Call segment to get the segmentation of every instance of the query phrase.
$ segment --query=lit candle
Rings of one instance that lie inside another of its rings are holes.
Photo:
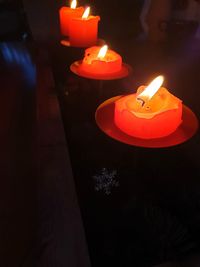
[[[131,136],[139,138],[147,139],[160,138],[168,135],[174,132],[182,122],[182,101],[173,95],[169,93],[167,89],[163,87],[161,87],[163,82],[163,78],[164,77],[160,76],[155,79],[152,82],[149,86],[140,86],[135,94],[128,95],[121,98],[115,102],[115,106],[114,121],[117,127],[122,131]]]
[[[60,24],[61,34],[65,36],[69,36],[69,25],[72,18],[77,18],[82,16],[84,11],[84,8],[82,7],[76,7],[77,5],[77,1],[75,0],[73,0],[70,7],[65,6],[61,7],[59,11],[60,19]]]
[[[104,47],[99,47],[97,46],[91,47],[85,50],[85,55],[83,60],[80,66],[80,70],[93,74],[108,74],[117,72],[121,70],[122,66],[122,57],[114,51],[109,49],[107,45],[102,46]]]
[[[99,16],[95,16],[89,15],[90,11],[90,7],[86,8],[84,13],[82,17],[80,18],[74,18],[70,21],[69,30],[69,38],[70,44],[71,46],[80,47],[89,47],[94,45],[97,43],[98,31],[98,23],[100,19],[100,17]]]

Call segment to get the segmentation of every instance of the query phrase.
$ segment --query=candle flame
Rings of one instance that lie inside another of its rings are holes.
[[[77,5],[77,1],[76,0],[72,0],[71,4],[71,8],[74,9],[75,9]]]
[[[162,85],[164,80],[164,77],[161,75],[156,78],[147,86],[143,92],[139,94],[137,98],[139,97],[140,98],[144,97],[150,99],[153,97]]]
[[[106,53],[107,53],[108,47],[107,45],[103,45],[105,46],[101,47],[101,49],[100,49],[97,57],[101,59],[105,57]]]
[[[82,16],[82,19],[87,19],[89,15],[90,11],[90,7],[87,7],[84,12]]]

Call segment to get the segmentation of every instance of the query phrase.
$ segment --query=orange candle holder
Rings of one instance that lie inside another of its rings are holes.
[[[107,45],[105,45],[101,47],[99,46],[93,46],[85,50],[85,54],[83,60],[77,61],[73,63],[70,67],[71,71],[80,76],[92,79],[107,80],[118,79],[123,78],[129,75],[132,70],[130,66],[122,62],[122,58],[119,54],[114,51],[110,49],[109,50]]]
[[[85,11],[82,17],[80,17],[72,18],[69,25],[69,41],[71,46],[78,47],[89,47],[97,44],[98,36],[98,24],[100,20],[100,16],[92,16],[88,14],[84,16],[84,15],[86,11]]]
[[[176,145],[184,142],[191,138],[194,135],[198,128],[198,121],[194,113],[189,108],[182,104],[181,100],[169,93],[167,89],[161,86],[162,83],[157,81],[162,77],[158,77],[148,86],[143,86],[139,87],[136,94],[115,97],[106,101],[98,107],[95,116],[97,124],[101,130],[111,137],[119,141],[136,146],[149,147],[167,147]]]
[[[120,100],[123,96],[117,96],[107,100],[100,105],[97,109],[95,115],[95,119],[97,124],[101,131],[111,138],[122,143],[133,146],[149,148],[163,148],[175,146],[183,143],[189,140],[197,132],[199,123],[197,118],[193,112],[187,106],[183,105],[182,114],[182,122],[177,129],[171,134],[161,138],[147,139],[138,138],[127,134],[119,129],[116,125],[114,121],[115,109],[115,105],[116,101]]]
[[[72,1],[71,7],[64,6],[60,8],[59,12],[60,26],[60,30],[62,35],[65,36],[69,36],[69,27],[70,23],[73,18],[79,18],[83,15],[84,11],[84,7],[76,7],[76,2],[74,2]],[[74,3],[74,8],[73,6]]]

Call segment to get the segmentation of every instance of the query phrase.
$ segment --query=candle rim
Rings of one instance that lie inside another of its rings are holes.
[[[103,46],[99,46],[95,45],[97,46],[93,46],[86,49],[85,52],[84,58],[81,60],[86,64],[91,65],[92,63],[97,61],[109,63],[114,62],[117,60],[121,60],[122,63],[122,58],[120,54],[119,54],[115,51],[109,48],[108,49],[106,54],[104,58],[99,58],[97,57],[99,52],[99,49],[103,48],[101,47]],[[87,58],[87,53],[92,53],[91,49],[92,50],[96,50],[95,51],[97,55],[92,60],[91,58],[91,62],[88,62],[84,59]],[[113,60],[114,59],[108,60],[107,58],[111,52],[112,53],[117,57]]]
[[[90,20],[98,18],[98,21],[100,21],[100,16],[96,15],[98,16],[93,15],[89,15],[88,18],[84,18],[80,17],[71,18],[71,20],[83,21],[87,21],[86,22]]]
[[[63,6],[59,9],[62,10],[62,9],[65,10],[73,12],[76,11],[80,9],[80,10],[83,9],[84,10],[83,6],[76,7],[75,9],[70,8],[72,7],[67,6]]]
[[[127,103],[124,102],[123,105],[123,107],[121,107],[121,112],[125,112],[126,111],[131,113],[135,115],[136,117],[146,119],[150,119],[160,114],[171,110],[175,110],[179,108],[180,104],[181,106],[183,101],[169,92],[165,87],[160,87],[163,88],[169,93],[169,97],[174,99],[177,102],[173,103],[173,107],[170,107],[167,105],[168,101],[166,104],[163,108],[158,110],[159,111],[151,112],[140,112],[132,110],[131,109],[127,107]],[[136,99],[137,93],[133,93],[135,94],[128,94],[124,96],[123,96],[118,100],[116,102],[120,101],[120,102],[124,100],[124,98],[126,98],[130,96],[134,97],[134,99]]]

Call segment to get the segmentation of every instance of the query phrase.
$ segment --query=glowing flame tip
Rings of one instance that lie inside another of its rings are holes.
[[[72,0],[71,4],[71,8],[74,9],[75,9],[77,5],[77,1],[76,0]]]
[[[89,15],[90,11],[90,7],[87,7],[84,12],[82,16],[83,19],[87,19]]]
[[[101,47],[101,49],[100,49],[98,54],[98,58],[100,58],[100,59],[105,57],[106,53],[107,53],[108,47],[107,45],[103,45],[105,46]]]
[[[151,99],[154,95],[159,89],[162,85],[164,80],[164,78],[161,74],[160,76],[156,77],[145,89],[142,93],[139,94],[139,97],[148,97],[146,98]]]

